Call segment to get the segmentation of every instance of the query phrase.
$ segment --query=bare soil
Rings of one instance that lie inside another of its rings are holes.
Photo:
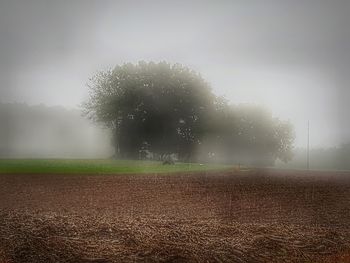
[[[101,263],[120,262],[350,262],[350,173],[261,170],[246,172],[219,172],[184,174],[155,174],[102,176],[72,175],[0,175],[0,263],[97,262]]]

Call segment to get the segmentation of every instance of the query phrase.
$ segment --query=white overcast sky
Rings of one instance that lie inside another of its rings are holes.
[[[288,0],[172,1],[160,0],[156,1],[56,0],[0,0],[0,102],[25,102],[31,105],[40,103],[76,108],[87,96],[86,82],[96,71],[126,62],[136,62],[140,60],[178,62],[197,70],[211,84],[215,94],[224,95],[233,103],[251,103],[265,106],[271,110],[275,116],[293,122],[296,132],[296,146],[305,146],[307,121],[311,120],[311,146],[331,146],[350,141],[350,94],[348,86],[350,78],[350,0],[308,0],[304,1]]]

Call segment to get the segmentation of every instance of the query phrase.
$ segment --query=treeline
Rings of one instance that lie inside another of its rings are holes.
[[[0,158],[98,158],[104,158],[113,155],[113,150],[110,146],[110,132],[104,129],[98,127],[82,116],[81,111],[77,110],[68,110],[62,107],[50,107],[43,105],[30,106],[22,103],[0,103]]]
[[[125,64],[97,74],[90,80],[90,98],[85,104],[85,114],[97,121],[105,124],[113,130],[115,151],[118,158],[128,158],[135,159],[140,157],[140,152],[146,151],[158,156],[164,156],[170,154],[176,154],[182,161],[215,161],[256,165],[272,165],[276,159],[287,161],[292,157],[292,146],[294,138],[293,129],[290,123],[274,118],[270,112],[257,106],[232,106],[224,98],[216,96],[211,90],[210,85],[197,73],[179,64],[172,65],[165,62],[157,63],[140,62],[136,64]]]
[[[350,143],[346,143],[337,147],[323,148],[310,149],[310,169],[323,170],[350,170]],[[306,149],[302,148],[298,148],[293,151],[293,158],[288,164],[278,162],[276,165],[280,168],[305,169],[306,167],[307,153]]]

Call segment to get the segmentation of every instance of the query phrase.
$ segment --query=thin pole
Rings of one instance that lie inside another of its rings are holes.
[[[309,158],[310,142],[310,124],[308,120],[308,128],[307,143],[307,170],[309,170],[310,166],[309,168],[309,163],[310,159]]]

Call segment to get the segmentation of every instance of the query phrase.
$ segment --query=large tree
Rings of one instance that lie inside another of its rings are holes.
[[[164,62],[158,63],[139,62],[138,64],[126,64],[116,67],[112,70],[101,72],[94,76],[90,82],[90,98],[85,105],[86,112],[95,119],[103,122],[114,130],[116,155],[126,158],[136,158],[140,149],[149,146],[149,150],[160,155],[172,153],[178,153],[181,158],[191,158],[193,150],[199,142],[206,125],[206,117],[212,110],[215,97],[212,93],[208,85],[199,74],[178,64],[172,65]]]
[[[139,62],[138,64],[126,64],[118,66],[111,70],[100,72],[93,77],[90,82],[90,97],[85,106],[86,113],[95,120],[105,123],[114,130],[114,144],[117,156],[121,158],[138,158],[141,149],[146,149],[160,156],[175,153],[183,160],[194,160],[197,156],[202,160],[215,160],[229,162],[238,162],[257,165],[271,165],[277,158],[287,162],[291,157],[291,149],[294,137],[292,128],[290,124],[273,118],[271,113],[256,106],[231,106],[225,98],[215,96],[208,85],[199,74],[178,64],[172,65],[164,62],[158,63]]]

